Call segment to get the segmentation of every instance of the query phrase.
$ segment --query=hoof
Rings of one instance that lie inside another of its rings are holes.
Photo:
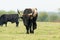
[[[26,34],[29,34],[29,32],[26,32]]]
[[[34,34],[34,31],[29,32],[33,34]]]

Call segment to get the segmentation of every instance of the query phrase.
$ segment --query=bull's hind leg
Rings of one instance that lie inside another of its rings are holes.
[[[6,28],[7,27],[7,23],[5,23]]]
[[[3,25],[4,24],[0,25],[2,28]]]
[[[16,27],[18,27],[19,23],[20,22],[16,22]]]

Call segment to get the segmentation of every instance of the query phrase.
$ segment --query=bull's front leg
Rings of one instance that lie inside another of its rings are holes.
[[[26,26],[26,33],[29,34],[29,28],[30,27]]]
[[[19,23],[20,22],[16,22],[16,27],[18,27]]]
[[[31,25],[30,29],[30,33],[34,33],[33,27]]]
[[[33,22],[33,30],[37,29],[37,25],[36,22]]]

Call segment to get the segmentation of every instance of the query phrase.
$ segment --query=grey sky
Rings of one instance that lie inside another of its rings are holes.
[[[60,0],[0,0],[0,10],[8,10],[6,11],[11,10],[16,10],[14,11],[18,10],[16,9],[23,10],[26,8],[31,8],[29,7],[33,8],[37,8],[39,12],[40,11],[57,11],[58,9],[59,7],[60,9]]]

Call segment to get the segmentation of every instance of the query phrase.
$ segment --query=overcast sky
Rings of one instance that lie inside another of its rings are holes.
[[[16,10],[14,11],[18,10],[16,9],[23,10],[26,8],[31,8],[29,7],[33,8],[37,8],[39,12],[40,11],[57,11],[58,9],[59,7],[60,9],[60,0],[0,0],[0,10],[8,10],[6,11],[11,10]]]

